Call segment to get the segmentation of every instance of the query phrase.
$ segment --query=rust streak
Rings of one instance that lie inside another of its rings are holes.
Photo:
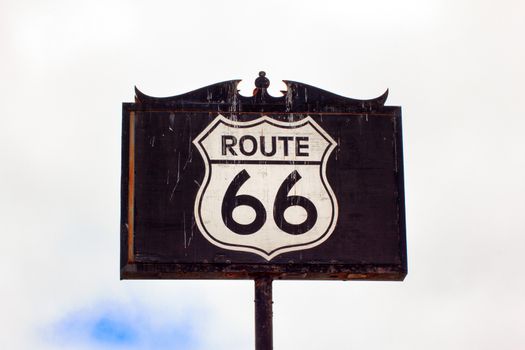
[[[130,112],[129,139],[129,168],[128,197],[128,263],[134,263],[135,258],[134,253],[134,190],[135,158],[135,112]]]

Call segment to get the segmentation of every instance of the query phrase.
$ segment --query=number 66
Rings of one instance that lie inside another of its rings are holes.
[[[238,190],[251,177],[245,169],[236,175],[228,187],[224,196],[221,209],[222,218],[225,225],[232,231],[238,234],[245,235],[252,234],[260,230],[266,221],[267,215],[266,211],[262,203],[255,197],[248,195],[237,195]],[[296,235],[302,234],[308,231],[314,226],[317,219],[317,210],[313,203],[308,199],[302,196],[295,195],[289,196],[287,195],[291,188],[303,177],[295,170],[288,175],[279,188],[274,201],[273,212],[273,217],[276,224],[280,229],[289,234]],[[250,224],[241,224],[234,220],[233,215],[233,210],[237,207],[244,205],[249,206],[255,211],[256,217]],[[299,224],[293,224],[288,222],[284,216],[284,212],[291,206],[299,206],[306,210],[307,216],[306,220]]]

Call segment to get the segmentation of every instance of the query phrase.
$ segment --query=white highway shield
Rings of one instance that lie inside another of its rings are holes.
[[[338,211],[337,200],[326,178],[326,166],[329,156],[338,144],[310,117],[292,122],[279,121],[266,116],[247,122],[233,121],[219,114],[193,141],[205,161],[205,175],[195,201],[194,214],[199,229],[210,243],[225,249],[255,253],[269,261],[278,255],[287,252],[308,249],[319,245],[328,239],[336,226]]]

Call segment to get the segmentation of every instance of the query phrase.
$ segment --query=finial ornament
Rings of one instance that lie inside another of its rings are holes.
[[[267,77],[266,79],[266,74],[263,70],[259,72],[259,76],[260,77],[256,78],[255,83],[256,88],[263,88],[265,89],[269,87],[270,83],[269,79]]]

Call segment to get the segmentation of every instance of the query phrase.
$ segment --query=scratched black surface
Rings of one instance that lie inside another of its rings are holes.
[[[272,271],[279,278],[286,278],[286,271],[304,271],[304,275],[294,275],[289,278],[325,278],[318,273],[326,270],[326,278],[342,279],[338,272],[354,272],[361,279],[403,279],[406,274],[406,254],[402,163],[401,108],[383,106],[387,94],[368,101],[349,99],[300,83],[287,82],[288,90],[285,96],[277,98],[268,95],[264,89],[254,92],[253,98],[237,95],[235,80],[200,89],[184,95],[162,99],[147,96],[137,91],[136,103],[123,105],[122,243],[121,266],[122,278],[241,278],[264,271]],[[269,262],[256,254],[222,249],[208,242],[197,228],[193,214],[196,195],[204,176],[204,161],[191,141],[219,114],[242,121],[252,120],[266,114],[276,119],[298,120],[310,115],[339,144],[328,160],[327,179],[337,197],[339,212],[336,228],[328,240],[314,248],[280,254]],[[134,245],[135,260],[131,265],[127,260],[127,165],[129,114],[135,111],[135,174]],[[310,268],[319,274],[307,275]]]

